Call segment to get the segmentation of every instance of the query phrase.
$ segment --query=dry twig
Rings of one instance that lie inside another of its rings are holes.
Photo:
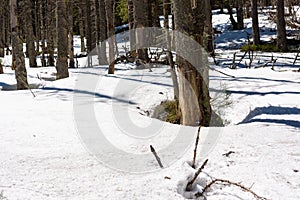
[[[202,165],[195,174],[192,180],[188,182],[187,186],[186,187],[186,191],[191,191],[192,189],[192,187],[197,178],[204,168],[208,161],[208,159],[206,159]]]
[[[232,182],[228,180],[220,179],[216,179],[214,180],[204,187],[203,191],[201,192],[196,193],[195,196],[197,198],[203,196],[206,191],[213,185],[219,183],[225,183],[227,184],[236,186],[247,192],[251,193],[256,199],[263,200],[267,200],[267,199],[256,194],[255,192],[248,188],[238,183]]]
[[[199,139],[200,134],[201,126],[199,126],[196,139],[195,147],[194,151],[194,155],[192,164],[192,168],[195,168],[196,157],[197,155],[197,150]]]

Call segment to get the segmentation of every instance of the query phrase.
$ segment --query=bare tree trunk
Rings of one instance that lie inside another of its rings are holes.
[[[174,98],[177,102],[178,103],[179,96],[178,79],[176,72],[175,64],[173,60],[173,55],[171,51],[171,40],[169,30],[170,29],[169,24],[169,12],[168,12],[170,5],[170,0],[164,0],[163,3],[164,22],[164,25],[166,33],[167,47],[167,58],[170,65],[171,75],[172,80],[174,89]]]
[[[243,0],[237,0],[237,26],[238,30],[243,30],[244,28],[244,12],[243,8],[244,4],[243,5]]]
[[[258,15],[257,4],[257,0],[252,0],[252,27],[253,43],[255,45],[259,45],[260,43],[260,37],[259,28]]]
[[[87,44],[87,49],[88,53],[92,51],[93,50],[92,43],[92,29],[90,11],[91,13],[90,0],[86,0],[85,3],[84,7],[84,11],[83,14],[84,12],[85,26],[85,33]]]
[[[13,54],[15,59],[14,63],[15,67],[15,75],[17,83],[17,89],[19,90],[24,89],[28,89],[27,74],[26,68],[25,65],[25,59],[23,51],[23,44],[20,38],[19,29],[18,19],[19,15],[18,11],[19,11],[17,3],[17,0],[12,0],[10,1],[11,5],[11,22],[12,42]]]
[[[30,0],[26,0],[25,2],[24,11],[26,19],[25,21],[26,25],[26,43],[27,51],[29,59],[29,66],[32,67],[37,67],[36,55],[35,46],[35,41],[33,29],[32,18],[32,13],[33,15],[32,8],[33,8],[32,1]]]
[[[11,52],[9,47],[11,43],[11,39],[12,35],[11,30],[11,25],[10,20],[11,22],[11,16],[9,12],[5,12],[4,15],[4,20],[5,18],[4,25],[4,31],[5,29],[4,38],[4,42],[6,49],[6,55],[10,55]],[[9,0],[5,0],[4,3],[3,8],[6,8],[6,10],[10,10],[10,2]]]
[[[238,29],[238,25],[236,21],[233,16],[233,13],[231,5],[228,3],[227,2],[226,7],[230,16],[230,20],[233,27],[233,30],[237,30]]]
[[[133,30],[135,26],[134,23],[134,5],[133,0],[128,0],[128,16],[129,26],[129,30],[131,30],[130,33],[130,51],[131,51],[135,50],[136,44],[136,39],[135,32]]]
[[[4,4],[4,0],[0,0],[0,5],[4,5],[0,7],[0,57],[4,57],[5,43],[5,19],[4,14],[5,12],[4,7],[5,9]]]
[[[139,46],[144,46],[145,38],[144,39],[145,36],[141,30],[142,29],[149,26],[148,7],[148,0],[133,0],[134,6],[135,29],[136,28],[140,28],[140,31],[137,32],[136,37],[136,45]],[[146,48],[138,48],[137,46],[137,59],[142,61],[149,62],[148,52]]]
[[[178,56],[176,57],[178,66],[179,86],[179,104],[182,116],[182,124],[187,125],[196,126],[200,125],[209,126],[211,115],[210,97],[209,96],[207,56],[201,48],[189,44],[181,38],[175,38]],[[187,1],[183,0],[174,0],[175,18],[175,26],[176,30],[191,37],[199,43],[199,46],[203,44],[203,37],[205,17],[204,5],[202,0]],[[185,58],[178,55],[187,56],[194,59],[194,66]]]
[[[213,32],[212,15],[212,11],[211,0],[204,0],[205,2],[205,13],[206,17],[205,26],[205,44],[204,46],[207,51],[213,56],[214,54],[213,37]]]
[[[47,6],[45,1],[42,1],[40,5],[40,15],[41,31],[40,29],[41,34],[42,50],[42,55],[41,59],[42,67],[46,67],[46,60],[45,56],[46,50],[46,26],[45,21],[46,21],[45,17],[46,13],[45,11],[46,7]]]
[[[33,3],[35,3],[35,8],[34,6],[35,10],[34,14],[35,22],[35,31],[36,47],[36,51],[39,56],[40,52],[40,44],[41,34],[40,15],[40,4],[41,2],[37,0]]]
[[[55,0],[48,0],[47,3],[47,41],[48,60],[48,66],[55,66],[54,53],[54,45],[55,41],[54,40],[56,32],[55,19]]]
[[[284,13],[284,0],[277,0],[277,45],[280,50],[284,51],[288,51],[287,43],[286,38],[286,25]]]
[[[69,68],[75,68],[74,53],[74,49],[73,32],[73,1],[71,0],[69,1],[68,2],[68,34],[68,43],[69,61]]]
[[[99,23],[100,29],[99,33],[100,45],[100,65],[104,65],[108,64],[107,60],[106,47],[107,31],[106,14],[105,6],[105,2],[104,0],[100,0],[99,3]]]
[[[78,15],[79,31],[81,43],[81,52],[84,52],[86,50],[85,47],[85,40],[84,42],[85,34],[85,30],[84,32],[85,27],[85,23],[83,11],[83,6],[84,6],[81,0],[77,0],[75,1],[77,6],[78,11]]]
[[[96,24],[97,16],[96,4],[95,0],[90,0],[90,13],[87,15],[90,15],[90,22],[91,36],[90,41],[91,39],[90,43],[91,41],[91,47],[90,51],[95,50],[97,42],[98,37],[97,28],[97,22]]]
[[[67,25],[68,27],[67,19],[66,4],[64,0],[56,0],[57,18],[57,57],[58,55],[56,66],[57,73],[56,77],[57,79],[61,79],[69,77],[68,66],[68,59],[67,61],[68,53],[68,34]]]
[[[114,69],[115,53],[114,49],[115,43],[115,38],[114,19],[114,0],[105,0],[106,16],[107,26],[107,30],[109,49],[109,65],[108,74],[114,74]]]

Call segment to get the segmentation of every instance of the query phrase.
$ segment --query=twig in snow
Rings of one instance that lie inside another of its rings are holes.
[[[200,125],[198,129],[195,145],[194,154],[192,165],[192,168],[195,168],[196,157],[197,155],[197,150],[199,139],[201,127]]]
[[[199,192],[195,194],[196,199],[197,198],[203,196],[206,191],[213,185],[219,183],[225,183],[227,184],[236,186],[247,192],[251,193],[256,199],[263,200],[267,200],[266,198],[259,196],[254,192],[250,189],[238,183],[232,182],[228,180],[220,179],[216,179],[214,180],[207,185],[206,185],[202,191],[203,192]]]
[[[156,159],[158,163],[161,168],[164,168],[159,157],[156,152],[152,145],[150,145],[151,152],[152,152]]]
[[[208,161],[208,159],[206,159],[202,165],[195,174],[192,180],[188,182],[187,186],[186,187],[186,191],[191,191],[192,189],[192,187],[197,178],[204,168]]]

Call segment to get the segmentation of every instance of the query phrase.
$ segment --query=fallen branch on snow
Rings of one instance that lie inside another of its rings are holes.
[[[204,187],[203,191],[201,192],[196,193],[195,196],[196,198],[201,197],[204,195],[204,194],[212,185],[220,183],[225,183],[231,185],[233,185],[240,188],[241,189],[252,194],[256,199],[263,200],[267,200],[267,199],[256,194],[255,192],[248,188],[238,183],[232,182],[228,180],[220,179],[216,179],[214,180]]]
[[[192,189],[192,187],[197,178],[204,168],[208,161],[208,159],[206,159],[202,165],[195,174],[192,180],[188,182],[187,186],[186,187],[186,191],[191,191]]]

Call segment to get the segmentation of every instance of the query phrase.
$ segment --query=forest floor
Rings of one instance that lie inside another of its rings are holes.
[[[212,63],[211,67],[233,76],[232,78],[212,70],[210,76],[213,107],[226,122],[226,126],[219,128],[202,128],[198,151],[197,168],[207,159],[209,160],[198,180],[194,190],[190,193],[183,192],[186,182],[196,171],[189,166],[193,158],[194,144],[197,131],[197,127],[185,127],[162,122],[148,116],[161,101],[172,98],[173,94],[172,83],[167,66],[157,66],[150,69],[139,70],[130,64],[117,64],[115,75],[107,75],[107,66],[98,66],[91,68],[84,68],[85,58],[79,59],[80,68],[70,70],[70,78],[55,81],[55,67],[37,68],[28,68],[28,79],[35,97],[28,91],[15,91],[14,72],[8,67],[4,67],[5,74],[0,74],[0,103],[1,107],[0,130],[0,200],[81,199],[182,199],[201,190],[202,181],[208,182],[213,178],[220,178],[239,183],[252,190],[258,195],[270,199],[300,199],[300,73],[296,72],[300,67],[300,60],[293,64],[296,53],[256,53],[252,68],[246,68],[247,58],[234,70],[227,68],[231,65],[234,51],[239,59],[244,54],[235,48],[247,42],[243,31],[228,31],[228,16],[216,14],[214,18],[214,26],[224,32],[217,38],[217,66]],[[213,186],[206,194],[208,200],[256,199],[252,194],[237,187],[222,184]],[[154,146],[165,168],[161,170],[150,150],[149,145]],[[271,63],[265,67],[254,68],[269,61],[272,56],[277,59],[272,70]],[[262,12],[260,19],[266,28],[274,26],[271,21],[267,23]],[[4,65],[9,65],[11,59],[8,55],[3,60]],[[271,32],[265,33],[262,38],[270,38]],[[246,20],[246,26],[251,28],[251,23]],[[76,38],[75,45],[80,42]],[[101,154],[100,149],[106,153]]]

